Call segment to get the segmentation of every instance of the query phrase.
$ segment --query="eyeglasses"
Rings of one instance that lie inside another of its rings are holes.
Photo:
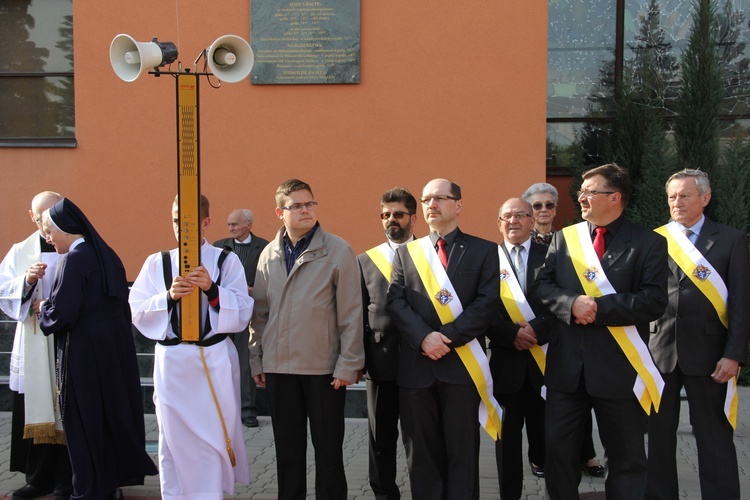
[[[587,198],[590,198],[596,195],[603,194],[613,194],[616,192],[612,191],[605,191],[591,190],[586,189],[582,190],[578,190],[576,193],[579,199],[582,195]]]
[[[517,221],[521,221],[526,218],[531,216],[530,214],[523,212],[516,212],[514,213],[507,213],[499,215],[499,219],[506,222],[510,222],[514,217]]]
[[[420,202],[425,205],[429,204],[431,200],[433,200],[438,203],[442,203],[448,200],[452,200],[457,201],[460,199],[454,196],[446,195],[430,195],[432,196],[427,196],[420,198]]]
[[[397,211],[393,212],[384,212],[380,214],[380,218],[383,220],[388,220],[391,216],[396,219],[399,220],[406,216],[411,216],[412,214],[407,212],[401,211]]]
[[[278,207],[283,210],[287,210],[293,212],[300,212],[304,208],[309,210],[314,208],[319,203],[315,201],[310,201],[305,203],[295,203],[289,206],[284,206]]]
[[[544,204],[540,203],[533,203],[532,207],[534,211],[539,211],[543,209],[541,208],[546,208],[547,210],[551,210],[555,208],[556,204],[552,202],[548,202]]]

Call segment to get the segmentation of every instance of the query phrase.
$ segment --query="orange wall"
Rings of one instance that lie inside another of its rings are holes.
[[[496,240],[496,209],[507,197],[519,195],[528,185],[545,179],[546,46],[547,1],[436,2],[432,0],[361,0],[361,83],[357,85],[250,85],[247,81],[214,89],[201,81],[201,111],[202,189],[212,202],[212,222],[206,237],[211,241],[226,236],[226,216],[233,208],[248,207],[256,213],[255,233],[270,238],[280,226],[273,212],[275,187],[284,180],[296,176],[310,183],[319,202],[318,215],[325,229],[345,237],[358,253],[384,240],[377,214],[381,192],[400,184],[418,194],[428,179],[450,177],[464,188],[464,211],[459,225],[468,232]],[[128,33],[140,41],[174,41],[180,50],[180,58],[189,68],[199,52],[219,36],[230,33],[250,39],[250,4],[249,0],[104,1],[76,0],[74,4],[75,50],[76,135],[79,145],[76,149],[0,148],[2,216],[0,248],[5,249],[34,230],[26,214],[32,195],[43,189],[57,190],[77,202],[126,264],[129,279],[134,279],[147,254],[174,246],[169,210],[176,188],[175,88],[171,77],[144,76],[130,84],[118,79],[109,65],[108,48],[117,33]],[[420,218],[418,232],[424,234],[427,227]]]

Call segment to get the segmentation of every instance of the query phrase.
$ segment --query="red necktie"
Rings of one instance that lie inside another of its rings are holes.
[[[605,243],[604,236],[607,231],[606,227],[595,227],[595,237],[593,241],[593,246],[597,255],[600,260],[602,259],[605,252]]]
[[[446,250],[446,242],[442,237],[437,240],[438,251],[437,249],[438,256],[443,266],[443,267],[447,269],[448,261],[448,256]]]

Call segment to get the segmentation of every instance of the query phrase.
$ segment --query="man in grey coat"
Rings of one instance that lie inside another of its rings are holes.
[[[306,466],[307,420],[315,450],[315,497],[320,498],[345,500],[348,494],[343,457],[345,387],[356,382],[364,363],[362,304],[360,280],[356,257],[351,247],[341,238],[324,231],[317,220],[315,202],[310,185],[294,178],[281,184],[276,193],[276,215],[285,223],[271,243],[263,250],[258,264],[253,293],[255,304],[251,325],[251,368],[258,386],[267,386],[276,448],[279,500],[306,498]]]

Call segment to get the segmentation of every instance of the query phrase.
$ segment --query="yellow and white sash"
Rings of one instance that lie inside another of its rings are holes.
[[[664,382],[651,357],[649,349],[640,336],[635,326],[607,326],[610,332],[637,373],[633,391],[646,413],[650,414],[652,404],[658,413],[664,386]],[[600,261],[595,252],[586,221],[563,229],[563,233],[574,268],[582,286],[586,294],[593,297],[600,297],[617,293],[602,269]]]
[[[384,241],[384,243],[365,252],[389,283],[391,278],[392,270],[392,263],[395,255],[394,251],[388,243]]]
[[[453,322],[463,312],[463,308],[452,284],[435,251],[428,235],[407,244],[407,249],[414,263],[421,280],[443,325]],[[479,418],[480,423],[493,440],[500,439],[502,431],[502,409],[493,396],[493,383],[487,358],[478,341],[475,339],[463,346],[454,348],[469,373],[480,395]]]
[[[720,320],[725,328],[729,327],[727,304],[728,300],[728,290],[721,276],[710,263],[682,231],[682,226],[674,221],[654,230],[667,239],[669,255],[685,274],[705,296],[713,306]],[[738,401],[738,395],[736,385],[737,381],[734,377],[727,382],[727,394],[725,400],[724,411],[732,427],[736,429],[736,424]]]
[[[517,324],[530,322],[535,316],[520,285],[505,251],[503,251],[502,246],[498,246],[498,252],[500,263],[500,298],[512,321]],[[546,344],[533,346],[528,350],[536,362],[542,374],[546,372],[546,353],[549,345],[545,343]],[[546,386],[542,386],[541,395],[546,400]]]

